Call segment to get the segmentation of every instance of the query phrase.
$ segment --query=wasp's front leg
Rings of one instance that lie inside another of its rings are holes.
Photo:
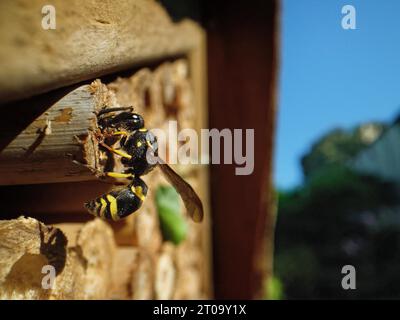
[[[134,175],[131,173],[120,172],[108,171],[105,172],[99,169],[87,164],[82,163],[76,160],[71,160],[76,164],[88,168],[97,178],[101,180],[105,180],[108,178],[127,179],[133,179]]]
[[[120,142],[120,145],[123,145],[126,139],[130,134],[128,131],[124,130],[117,130],[110,128],[109,128],[102,130],[98,129],[95,133],[96,139],[99,145],[100,145],[112,152],[118,154],[118,152],[114,152],[115,148],[111,147],[114,145],[118,142]]]
[[[112,147],[103,142],[99,142],[100,145],[111,152],[120,156],[127,159],[132,159],[132,156],[127,153],[124,151],[119,149],[115,149]]]

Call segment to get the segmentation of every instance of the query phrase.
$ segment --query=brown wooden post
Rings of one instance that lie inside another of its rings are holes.
[[[265,263],[271,265],[272,253],[265,239],[272,241],[271,235],[273,222],[272,207],[272,161],[275,117],[276,73],[277,59],[277,1],[245,1],[241,0],[227,3],[221,1],[213,2],[205,7],[208,36],[209,112],[210,128],[230,128],[255,129],[254,172],[249,176],[235,176],[235,165],[211,165],[211,200],[213,211],[213,221],[215,297],[225,299],[241,299],[262,298],[264,281],[268,268]],[[267,258],[267,250],[271,254]]]

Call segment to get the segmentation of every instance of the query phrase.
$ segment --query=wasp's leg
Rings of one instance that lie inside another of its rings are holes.
[[[109,171],[107,172],[103,172],[97,169],[91,169],[95,174],[97,178],[98,178],[102,180],[106,180],[111,183],[115,180],[110,180],[106,178],[123,179],[127,179],[131,180],[135,177],[134,176],[132,173],[116,172]]]
[[[129,132],[125,131],[115,131],[110,134],[113,136],[120,136],[125,137],[129,136]]]
[[[124,146],[126,141],[130,134],[128,131],[123,131],[124,130],[120,131],[116,131],[112,133],[112,137],[120,137],[119,142],[120,142],[120,146],[122,147]]]
[[[106,143],[103,141],[107,140],[107,145],[110,145],[110,141],[108,141],[108,139],[112,139],[111,141],[111,145],[118,141],[120,141],[121,145],[123,145],[126,139],[129,135],[129,132],[120,130],[122,131],[109,131],[102,132],[100,131],[97,135],[97,140],[100,144],[102,142]],[[114,142],[114,139],[118,139],[116,140]]]
[[[116,154],[124,158],[130,159],[133,157],[124,151],[115,149],[109,146],[105,143],[101,141],[99,141],[99,144],[111,152]]]
[[[114,172],[112,171],[108,172],[104,172],[94,167],[75,160],[72,162],[78,165],[83,166],[87,168],[94,173],[97,178],[102,179],[106,179],[107,177],[116,178],[134,179],[134,174],[130,173],[120,172]]]
[[[131,173],[127,173],[113,172],[105,172],[105,176],[106,175],[113,178],[124,178],[131,179],[135,176]]]

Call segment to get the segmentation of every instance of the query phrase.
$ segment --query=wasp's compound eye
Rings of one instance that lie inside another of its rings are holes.
[[[139,128],[143,128],[144,126],[144,120],[142,116],[138,114],[134,113],[132,114],[133,126],[136,128],[134,129]]]

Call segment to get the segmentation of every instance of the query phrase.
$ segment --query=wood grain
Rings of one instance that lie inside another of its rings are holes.
[[[35,219],[21,217],[17,219],[0,221],[0,298],[5,299],[104,299],[109,297],[112,281],[112,268],[115,251],[115,245],[111,228],[104,222],[97,220],[84,224],[65,224],[54,226],[47,226]],[[53,266],[56,272],[53,286],[49,288],[43,287],[43,279],[48,273],[43,273],[43,267],[47,265]]]
[[[272,164],[275,118],[275,102],[277,59],[277,1],[234,1],[228,6],[222,1],[217,1],[207,5],[205,14],[209,24],[207,28],[208,39],[209,109],[210,127],[219,129],[228,128],[254,129],[254,172],[246,176],[236,176],[234,165],[211,165],[211,202],[213,210],[213,230],[215,297],[221,299],[250,299],[263,297],[265,280],[272,261],[271,249],[267,257],[266,247],[271,248],[265,241],[265,233],[272,231]],[[269,234],[268,240],[273,240]]]
[[[56,30],[44,30],[40,24],[44,15],[39,14],[46,3],[41,0],[0,1],[0,70],[0,102],[24,98],[102,75],[140,65],[159,59],[186,53],[198,45],[198,26],[193,22],[186,20],[174,25],[160,4],[151,0],[100,0],[86,1],[72,0],[68,1],[56,0],[51,2],[56,11]]]
[[[69,92],[59,100],[54,103],[50,103],[50,107],[35,119],[21,132],[16,128],[3,127],[0,131],[0,135],[5,148],[0,151],[0,184],[3,185],[74,181],[94,179],[93,174],[86,168],[73,163],[74,159],[82,161],[84,153],[89,163],[95,167],[99,167],[98,160],[98,144],[89,130],[96,127],[96,119],[95,115],[96,105],[94,96],[90,91],[90,85],[83,85]],[[48,105],[37,98],[33,103],[44,108]],[[28,108],[25,102],[15,106],[17,110]],[[24,112],[20,112],[19,117],[25,117]],[[80,138],[84,143],[78,143]],[[13,133],[17,137],[12,137]],[[9,144],[7,140],[12,140]]]

